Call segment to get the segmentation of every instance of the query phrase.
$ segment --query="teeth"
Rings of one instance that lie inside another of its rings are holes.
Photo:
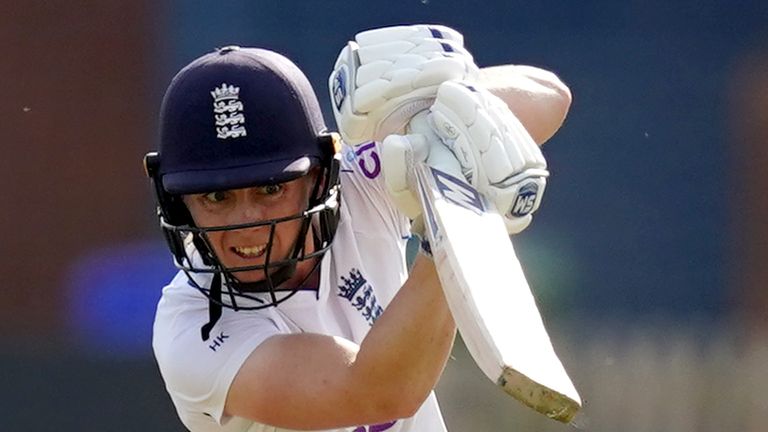
[[[235,247],[234,250],[239,254],[245,256],[257,256],[261,254],[265,249],[266,245],[259,245],[261,246],[241,247]]]

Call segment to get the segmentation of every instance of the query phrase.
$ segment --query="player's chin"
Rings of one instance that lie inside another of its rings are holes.
[[[251,270],[238,271],[237,269],[258,266],[264,266],[266,262],[266,252],[260,254],[256,256],[244,256],[238,253],[234,250],[230,249],[227,254],[222,255],[222,262],[224,266],[232,271],[232,275],[239,281],[245,283],[259,282],[266,279],[266,273],[272,274],[280,269],[282,261],[286,258],[279,259],[275,258],[283,256],[277,250],[273,249],[271,263],[267,271],[263,268]]]
[[[232,271],[232,275],[240,282],[247,283],[259,282],[265,280],[267,273],[273,274],[281,268],[281,265],[274,263],[270,264],[267,271],[263,268],[251,270],[236,270],[239,268],[258,266],[264,266],[264,260],[255,260],[245,261],[237,260],[226,266]]]
[[[257,282],[265,278],[265,273],[264,269],[244,270],[239,269],[258,266],[263,266],[265,262],[264,258],[250,259],[243,259],[236,256],[229,255],[220,261],[227,270],[240,282]]]
[[[234,273],[235,278],[240,282],[245,283],[253,283],[263,281],[265,278],[265,274],[263,269],[261,270],[239,271]]]

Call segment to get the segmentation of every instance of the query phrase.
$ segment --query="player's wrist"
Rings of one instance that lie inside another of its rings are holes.
[[[428,238],[424,235],[419,237],[419,253],[424,256],[432,260],[434,259],[432,248]]]
[[[414,239],[418,241],[419,244],[418,253],[432,260],[433,256],[432,248],[425,230],[423,215],[419,214],[411,223],[411,234]]]

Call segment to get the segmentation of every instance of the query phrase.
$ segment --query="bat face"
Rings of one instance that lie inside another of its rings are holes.
[[[446,201],[481,216],[486,210],[486,205],[483,198],[475,189],[459,178],[438,169],[424,165],[423,170],[427,172],[419,182],[420,193],[421,197],[437,196]],[[439,247],[443,240],[441,232],[441,225],[438,221],[438,216],[434,207],[434,199],[422,199],[422,205],[425,210],[427,226],[431,233],[430,242],[434,242],[434,246]]]
[[[426,232],[430,242],[438,274],[449,306],[470,354],[485,375],[522,403],[556,420],[569,423],[580,409],[580,398],[553,349],[539,312],[509,238],[502,218],[490,202],[464,180],[453,166],[433,162],[439,169],[422,163],[416,170],[420,198],[424,213]]]

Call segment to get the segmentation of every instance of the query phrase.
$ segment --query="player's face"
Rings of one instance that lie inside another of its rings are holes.
[[[296,215],[305,210],[312,187],[312,176],[306,176],[290,182],[274,185],[252,187],[185,196],[184,200],[197,226],[201,228],[251,223]],[[222,264],[228,268],[261,265],[265,263],[271,227],[268,225],[243,229],[208,232],[207,236],[212,248]],[[269,261],[274,262],[287,258],[294,248],[301,225],[301,219],[295,219],[286,222],[276,223]],[[264,279],[263,269],[254,271],[233,273],[242,282],[255,282]]]

